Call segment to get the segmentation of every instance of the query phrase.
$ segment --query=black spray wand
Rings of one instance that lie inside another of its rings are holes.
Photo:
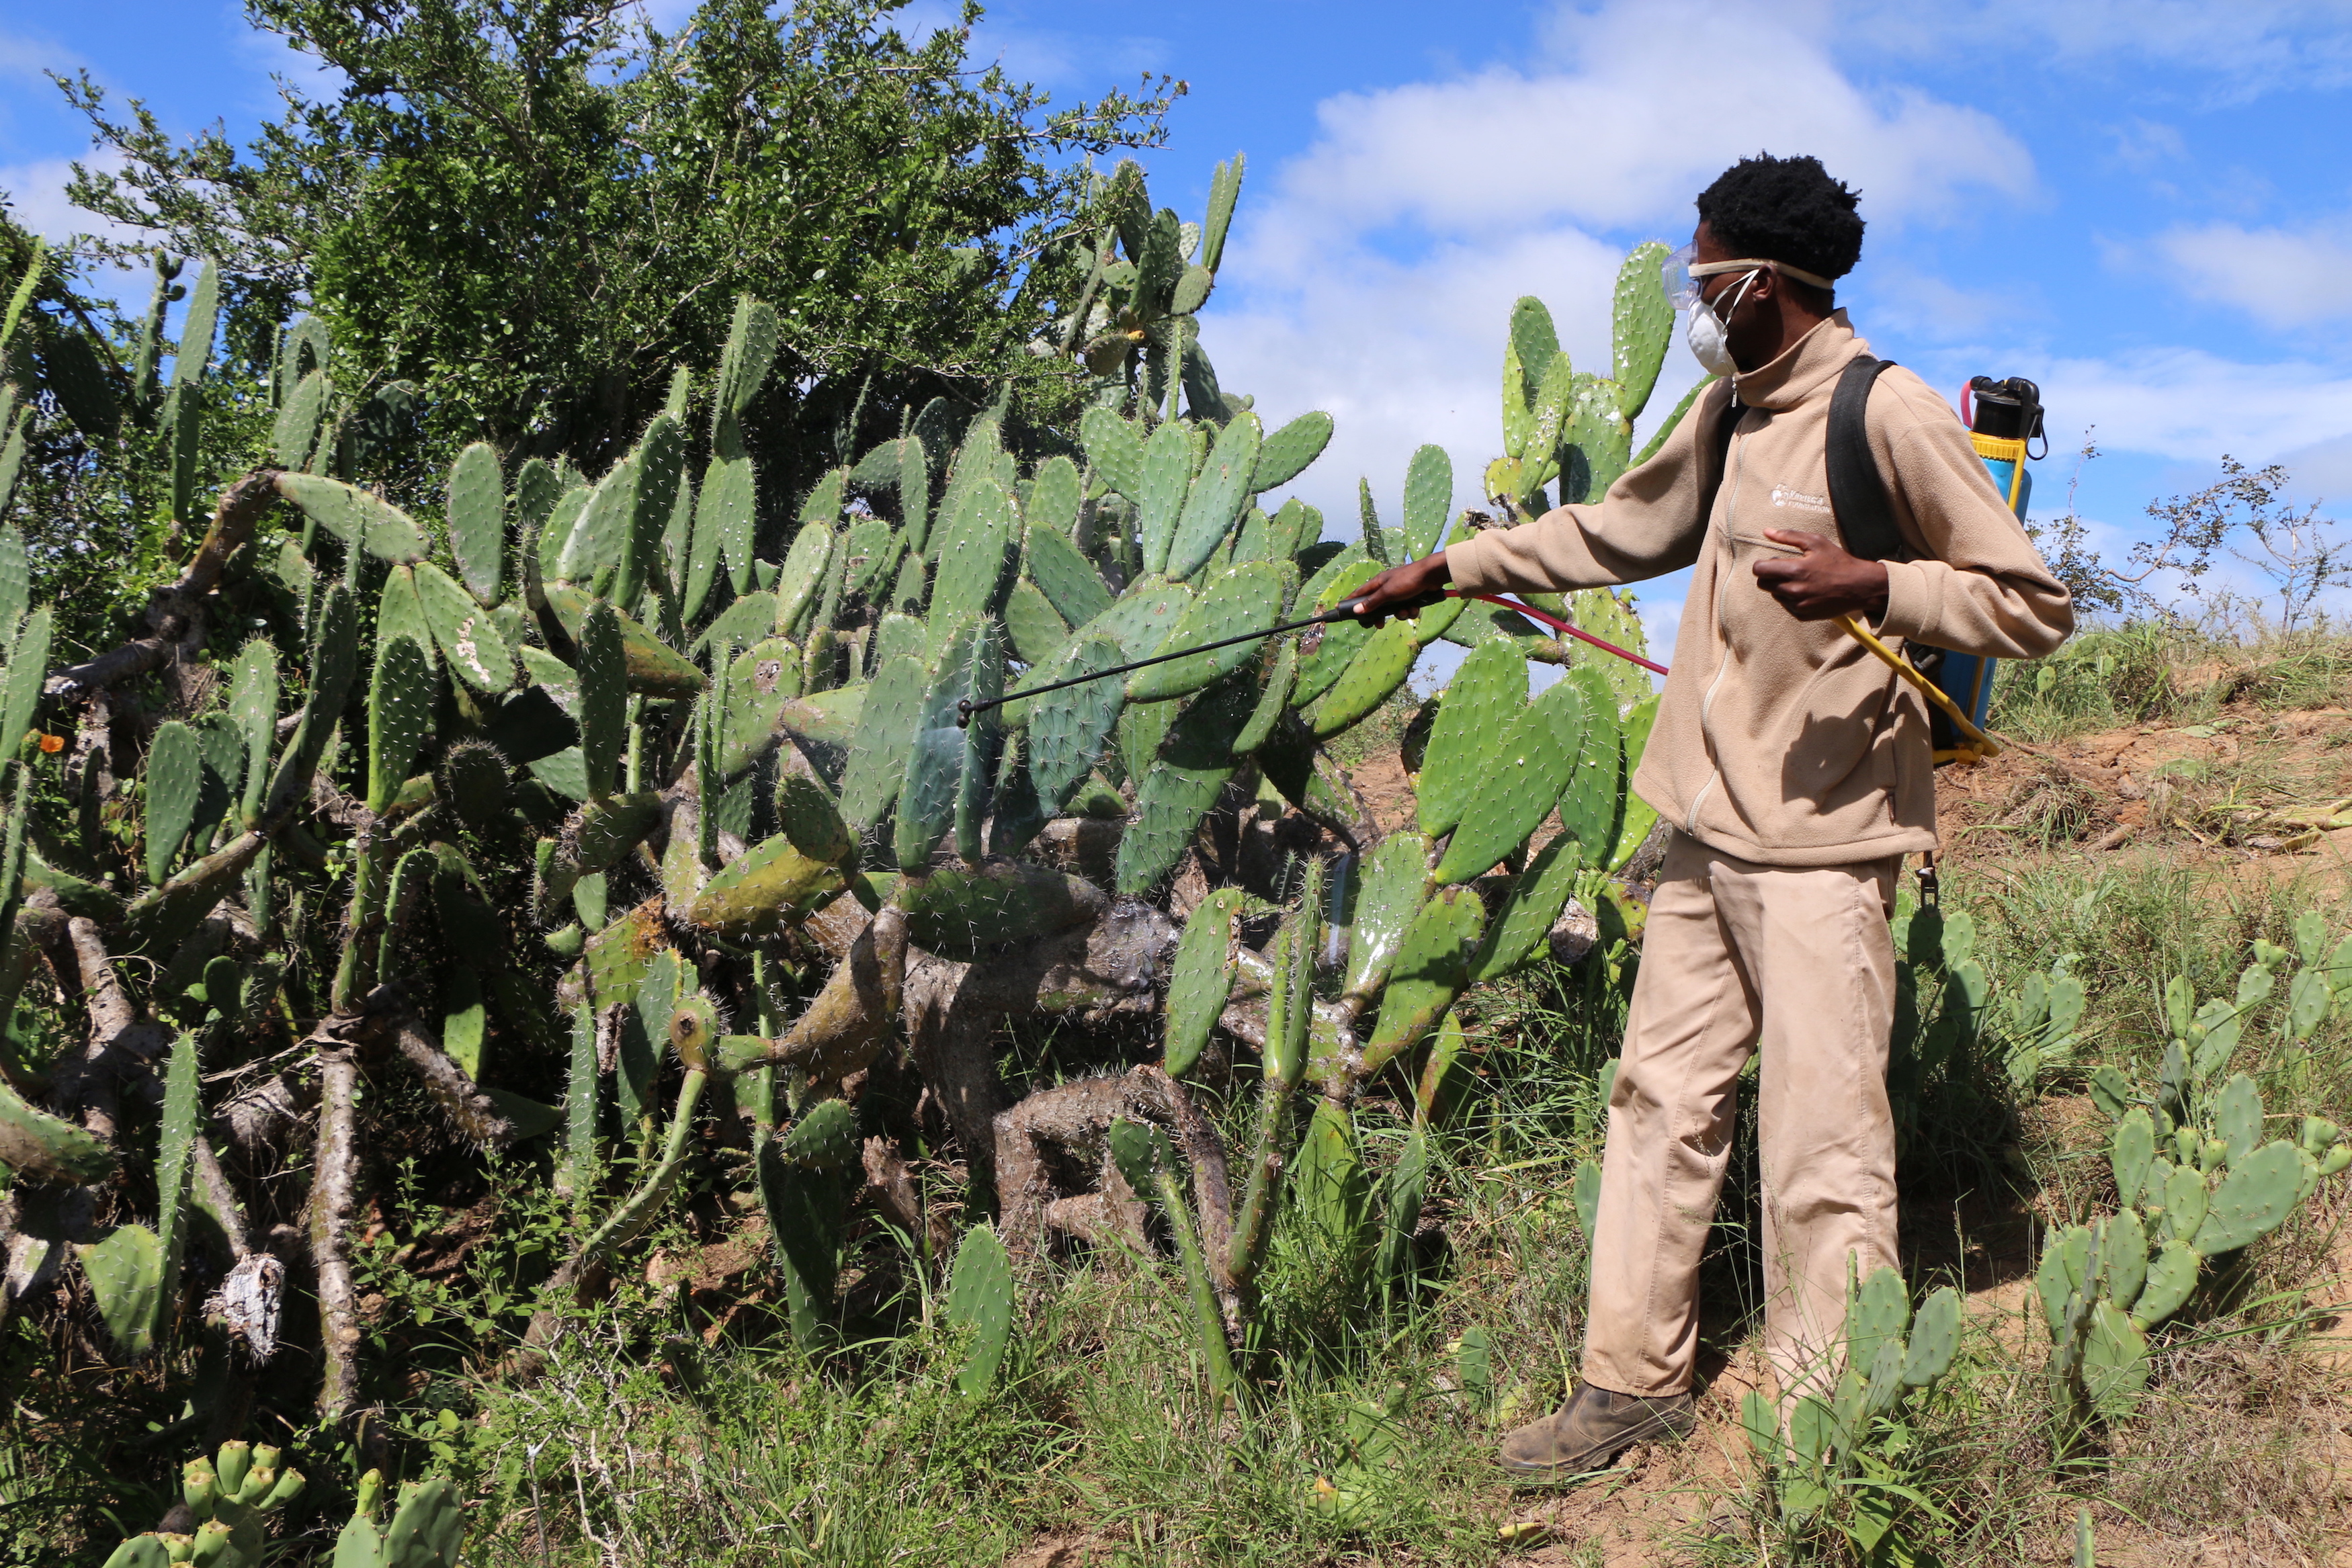
[[[966,727],[973,716],[1010,701],[1022,700],[1084,684],[1124,674],[1136,670],[1246,642],[1259,641],[1289,632],[1354,617],[1363,601],[1363,595],[1345,600],[1327,611],[1304,619],[1150,657],[1010,694],[1001,697],[979,703],[958,700],[958,727]],[[1413,608],[1438,602],[1444,595],[1435,593],[1393,609]]]

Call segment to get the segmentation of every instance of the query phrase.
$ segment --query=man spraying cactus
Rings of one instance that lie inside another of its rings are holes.
[[[1633,1443],[1689,1430],[1697,1335],[1696,1271],[1727,1160],[1739,1071],[1758,1051],[1768,1350],[1785,1396],[1833,1383],[1848,1278],[1896,1264],[1895,1141],[1885,1082],[1895,986],[1888,919],[1902,856],[1937,844],[1928,720],[1923,699],[1836,622],[1853,614],[1886,637],[2001,659],[2047,655],[2073,629],[2070,596],[2036,553],[1949,408],[1917,376],[1873,359],[1832,290],[1858,260],[1864,229],[1856,195],[1811,157],[1744,159],[1700,194],[1694,242],[1667,263],[1667,284],[1700,363],[1717,376],[1651,460],[1623,474],[1597,502],[1561,506],[1522,526],[1480,534],[1372,580],[1359,613],[1412,613],[1449,582],[1464,592],[1584,589],[1696,567],[1654,733],[1632,787],[1671,824],[1609,1114],[1580,1384],[1559,1412],[1508,1434],[1501,1462],[1520,1474],[1570,1475],[1602,1468]],[[1832,404],[1867,436],[1833,441]]]

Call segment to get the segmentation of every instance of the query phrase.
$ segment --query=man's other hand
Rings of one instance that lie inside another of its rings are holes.
[[[1413,561],[1391,569],[1371,579],[1359,592],[1358,618],[1373,626],[1383,624],[1391,613],[1414,618],[1420,609],[1438,602],[1451,580],[1444,550]]]
[[[1864,613],[1874,621],[1885,614],[1889,581],[1884,563],[1853,556],[1833,540],[1816,534],[1790,530],[1765,530],[1764,538],[1799,552],[1797,558],[1764,558],[1754,562],[1753,571],[1760,585],[1796,618],[1805,621],[1825,620],[1846,614]]]

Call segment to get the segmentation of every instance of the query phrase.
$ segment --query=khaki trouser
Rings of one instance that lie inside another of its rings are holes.
[[[1760,1049],[1759,1100],[1767,1344],[1785,1399],[1797,1385],[1833,1378],[1850,1256],[1861,1277],[1896,1261],[1895,1137],[1885,1083],[1895,977],[1888,923],[1901,857],[1829,868],[1780,869],[1723,854],[1677,831],[1664,862],[1650,910],[1622,1055],[1610,1103],[1582,1368],[1587,1381],[1612,1392],[1655,1396],[1691,1387],[1697,1337],[1696,1273],[1728,1158],[1740,1071],[1751,1051]]]

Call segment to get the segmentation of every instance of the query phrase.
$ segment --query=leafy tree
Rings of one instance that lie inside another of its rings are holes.
[[[774,301],[783,327],[776,376],[744,426],[780,508],[830,456],[896,430],[900,407],[942,394],[978,407],[1013,378],[1027,408],[1066,411],[1081,394],[1070,365],[1022,352],[1083,280],[1093,253],[1073,224],[1089,198],[1089,156],[1154,142],[1179,84],[1164,80],[1055,110],[1039,90],[966,60],[978,6],[917,43],[892,22],[906,0],[806,0],[774,12],[758,0],[709,0],[675,37],[649,30],[613,0],[247,0],[250,19],[340,74],[331,96],[281,83],[287,111],[242,151],[217,130],[175,142],[135,99],[121,119],[87,77],[60,82],[121,168],[79,167],[71,194],[87,210],[158,236],[176,253],[214,256],[265,318],[304,298],[332,330],[337,385],[360,393],[398,380],[419,383],[434,460],[469,439],[603,468],[663,400],[674,368],[715,363],[739,291]]]

